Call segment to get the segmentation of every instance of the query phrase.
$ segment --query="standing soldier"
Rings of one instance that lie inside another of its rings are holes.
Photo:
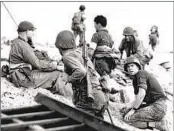
[[[97,116],[103,117],[103,114],[108,105],[108,100],[107,93],[103,92],[99,82],[99,76],[95,70],[94,71],[93,63],[89,60],[91,59],[87,58],[87,66],[88,74],[84,65],[84,60],[82,56],[82,48],[76,48],[75,38],[71,32],[64,30],[66,31],[61,31],[57,36],[55,45],[59,50],[62,56],[63,62],[64,62],[65,74],[64,78],[67,82],[72,83],[73,93],[74,94],[73,101],[76,107],[84,110],[88,112]],[[94,97],[93,101],[89,101],[88,97],[87,88],[89,82],[91,83],[92,87],[92,92]],[[90,81],[88,81],[87,77],[90,77]]]
[[[80,11],[75,13],[73,18],[72,19],[72,25],[71,29],[73,30],[75,38],[76,39],[77,35],[79,35],[79,39],[80,39],[79,41],[80,45],[83,41],[83,35],[81,34],[85,31],[85,27],[84,20],[86,19],[85,16],[85,12],[84,14],[85,8],[84,4],[83,6],[82,4],[79,8]]]
[[[151,33],[149,36],[149,44],[154,52],[157,44],[158,46],[159,42],[159,38],[158,27],[154,25],[153,27],[152,25],[151,31],[150,29]]]
[[[94,18],[94,26],[96,30],[96,32],[92,37],[91,42],[92,42],[98,45],[97,46],[94,52],[93,57],[93,62],[95,66],[96,71],[104,78],[105,77],[109,78],[108,77],[108,75],[112,72],[110,71],[116,67],[116,66],[114,58],[114,54],[112,50],[112,47],[114,43],[111,36],[106,28],[107,24],[107,19],[103,15],[99,15]]]

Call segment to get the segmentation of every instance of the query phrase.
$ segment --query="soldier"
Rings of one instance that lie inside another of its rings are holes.
[[[141,70],[142,68],[139,61],[136,57],[132,56],[128,57],[124,66],[124,70],[129,73],[131,78],[133,81],[133,85],[134,89],[135,99],[133,102],[126,104],[126,106],[121,110],[123,111],[124,109],[124,120],[130,124],[136,127],[141,128],[155,128],[161,131],[168,131],[167,121],[163,120],[162,120],[166,114],[167,108],[166,100],[167,98],[162,88],[156,79],[149,73],[147,71]]]
[[[10,76],[12,80],[13,83],[18,87],[22,86],[26,88],[36,88],[40,87],[43,88],[48,89],[54,92],[58,91],[60,94],[64,95],[64,89],[59,86],[59,84],[58,79],[61,73],[60,71],[63,71],[63,66],[61,66],[57,65],[57,61],[43,60],[39,59],[36,55],[34,51],[32,39],[34,35],[34,30],[36,29],[32,23],[27,21],[22,21],[18,26],[17,33],[18,31],[18,37],[12,41],[11,50],[10,49],[9,59],[10,63],[9,64],[10,72]]]
[[[73,18],[72,19],[72,25],[71,29],[73,30],[75,38],[75,40],[78,34],[80,38],[79,37],[80,40],[79,41],[80,45],[83,41],[83,37],[82,33],[85,31],[85,27],[84,20],[86,19],[84,11],[85,11],[85,6],[83,5],[82,4],[79,8],[80,11],[75,13]]]
[[[153,57],[148,50],[145,50],[145,49],[141,40],[140,41],[137,37],[133,36],[135,35],[134,29],[130,27],[126,27],[123,32],[123,36],[124,34],[125,38],[123,38],[119,47],[119,49],[121,53],[121,60],[122,58],[123,52],[125,49],[126,53],[127,58],[128,57],[132,55],[139,59],[140,62],[144,69],[145,64],[149,63],[149,62]]]
[[[99,76],[106,77],[104,76],[108,77],[108,75],[112,72],[110,71],[116,67],[116,63],[115,62],[114,57],[116,57],[116,54],[112,52],[112,47],[114,43],[111,36],[106,28],[107,24],[107,19],[103,15],[99,15],[94,18],[94,26],[96,30],[96,32],[92,37],[91,42],[97,44],[96,48],[93,55],[93,62],[95,66],[96,71],[101,75]]]
[[[149,36],[149,44],[154,52],[157,44],[158,46],[159,42],[159,38],[158,27],[154,25],[153,27],[152,25],[150,32],[151,30],[151,34]]]
[[[86,70],[84,66],[84,60],[82,56],[82,48],[76,48],[75,38],[71,32],[64,30],[66,31],[61,31],[57,36],[56,42],[55,44],[61,53],[65,68],[65,73],[66,73],[64,77],[65,81],[72,83],[73,93],[74,94],[73,101],[76,107],[84,110],[88,112],[97,116],[103,117],[103,114],[108,105],[108,98],[107,93],[103,92],[99,82],[99,76],[96,71],[95,71],[92,63],[88,57],[88,62],[87,66],[88,70],[88,75],[90,76],[90,80],[92,87],[92,92],[94,96],[94,101],[90,101],[88,100],[87,89],[87,74]]]

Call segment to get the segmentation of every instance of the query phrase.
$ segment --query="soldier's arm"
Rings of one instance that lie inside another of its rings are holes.
[[[138,94],[135,95],[135,100],[133,104],[133,108],[137,108],[136,109],[141,105],[146,94],[147,86],[147,79],[142,70],[141,73],[140,71],[137,77],[137,85],[136,85],[138,89],[139,89]]]
[[[136,53],[133,55],[138,58],[143,55],[144,47],[142,42],[140,41],[138,41],[138,44]]]
[[[142,103],[146,93],[146,90],[143,88],[139,88],[139,92],[136,96],[135,94],[135,100],[132,107],[136,109],[138,109],[138,108]]]
[[[98,44],[99,40],[99,38],[98,33],[95,33],[92,37],[91,42],[97,44]]]
[[[81,81],[86,75],[86,70],[82,64],[79,60],[73,57],[68,56],[66,57],[67,56],[63,57],[63,61],[65,65],[66,66],[71,69],[72,69],[73,72],[69,78],[68,82],[72,83],[77,82],[77,83],[81,82]]]
[[[121,54],[120,59],[122,59],[124,48],[124,39],[123,39],[120,44],[118,50],[119,48],[119,50]]]
[[[37,69],[45,71],[48,71],[57,70],[57,62],[54,61],[52,62],[44,60],[39,60],[36,56],[32,48],[31,48],[24,44],[22,48],[21,47],[23,58],[25,61],[26,62],[30,64]]]

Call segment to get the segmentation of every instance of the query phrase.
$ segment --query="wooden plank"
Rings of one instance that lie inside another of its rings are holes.
[[[44,131],[44,128],[40,127],[42,126],[34,125],[29,125],[29,127],[30,129],[35,130]],[[24,122],[18,119],[14,119],[16,118],[12,119],[12,121],[16,122],[18,124],[23,124]],[[4,125],[11,125],[9,124],[3,124],[2,126],[1,124],[1,129],[4,130],[8,130],[12,128],[8,128],[4,129],[2,127]],[[5,117],[6,116],[8,116],[2,113],[0,114]],[[13,127],[12,129],[14,129]],[[1,121],[2,121],[2,120],[1,119]],[[20,128],[21,128],[21,127],[20,126]]]
[[[46,129],[44,130],[47,131],[69,131],[69,130],[73,131],[80,128],[85,127],[85,124],[83,123],[81,124],[71,125],[65,126],[57,127]]]
[[[21,108],[22,107],[18,108],[8,108],[1,110],[1,112],[7,114],[7,115],[11,115],[15,114],[15,115],[23,113],[23,112],[27,113],[36,112],[45,111],[49,111],[51,110],[47,107],[39,104],[39,105],[30,106],[26,106]]]
[[[3,130],[8,129],[12,129],[26,127],[32,125],[39,125],[53,123],[58,122],[63,120],[67,120],[68,118],[69,117],[66,117],[62,118],[56,118],[48,119],[33,121],[29,121],[25,122],[15,121],[19,123],[7,124],[1,125],[1,129]]]
[[[27,106],[20,108],[22,107],[14,108],[5,108],[0,111],[4,113],[7,112],[8,112],[20,110],[22,109],[23,110],[28,109],[26,110],[31,109],[38,109],[44,107],[43,105],[39,104],[32,106]]]
[[[56,111],[40,111],[42,112],[38,112],[28,113],[20,114],[5,116],[1,116],[1,120],[4,120],[16,118],[26,118],[34,116],[42,116],[52,114]]]
[[[111,124],[87,113],[79,109],[71,107],[57,100],[43,94],[39,93],[38,93],[35,98],[35,101],[50,108],[55,110],[73,119],[74,119],[79,122],[84,123],[89,126],[99,131],[126,131],[126,130]]]

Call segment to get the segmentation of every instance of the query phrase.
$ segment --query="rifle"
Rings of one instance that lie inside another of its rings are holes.
[[[85,40],[85,31],[82,32],[83,38],[83,42],[81,44],[83,45],[82,50],[82,56],[84,60],[84,66],[86,69],[87,74],[86,72],[87,86],[87,95],[88,101],[93,102],[94,102],[94,97],[92,89],[92,85],[90,80],[90,76],[88,74],[88,64],[87,66],[88,60],[88,46]]]

